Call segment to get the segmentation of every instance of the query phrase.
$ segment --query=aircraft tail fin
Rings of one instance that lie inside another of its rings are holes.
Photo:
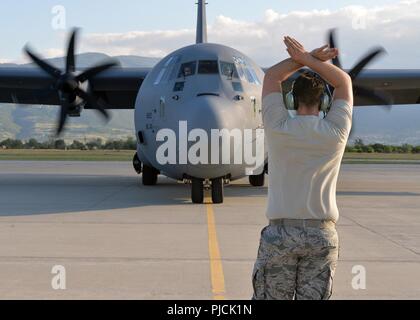
[[[207,41],[207,29],[206,8],[206,0],[198,0],[198,8],[197,23],[196,42],[197,44],[202,43],[206,43]]]

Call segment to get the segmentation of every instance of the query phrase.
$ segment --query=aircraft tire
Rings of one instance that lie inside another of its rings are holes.
[[[157,184],[158,176],[159,172],[154,168],[146,165],[143,165],[143,168],[142,173],[143,171],[142,177],[142,181],[143,185],[148,186],[156,185]]]
[[[203,180],[201,179],[194,178],[192,179],[191,190],[191,194],[192,202],[195,204],[202,204],[204,201],[204,189]]]
[[[265,180],[265,173],[263,172],[262,174],[258,175],[249,176],[249,182],[252,186],[256,187],[260,187],[264,186]]]
[[[133,167],[136,173],[139,174],[142,172],[142,162],[139,160],[138,155],[136,152],[133,158]]]
[[[224,197],[224,185],[223,178],[212,179],[212,202],[215,204],[219,204],[223,203]]]

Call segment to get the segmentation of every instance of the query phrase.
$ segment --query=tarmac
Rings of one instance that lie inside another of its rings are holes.
[[[32,162],[0,161],[0,299],[250,299],[252,294],[251,275],[257,252],[260,231],[266,225],[265,210],[267,188],[250,187],[246,178],[225,187],[225,203],[220,205],[207,204],[194,205],[190,202],[190,187],[161,176],[157,186],[145,187],[128,162]],[[420,299],[420,165],[370,165],[343,165],[338,184],[340,259],[334,283],[333,299]],[[60,273],[62,289],[53,289],[57,275],[52,273],[53,266],[62,266]]]

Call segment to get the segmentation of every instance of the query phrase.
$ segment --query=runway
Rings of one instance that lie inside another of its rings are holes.
[[[189,202],[189,187],[161,176],[156,187],[144,187],[128,162],[29,162],[1,161],[0,166],[0,298],[74,299],[249,299],[252,293],[251,274],[257,251],[260,230],[267,223],[264,214],[267,188],[250,187],[245,179],[225,187],[225,203],[221,205],[194,205]],[[341,241],[340,260],[334,284],[334,299],[420,299],[420,165],[343,165],[338,186],[338,199],[340,210],[339,232]],[[54,276],[51,272],[54,265],[64,265],[66,273],[66,290],[54,290],[50,284]],[[366,272],[366,289],[353,289],[355,266],[362,266]]]

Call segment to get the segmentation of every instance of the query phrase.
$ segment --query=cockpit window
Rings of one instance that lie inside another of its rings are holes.
[[[232,82],[232,86],[234,90],[239,92],[243,92],[243,87],[241,83],[239,82]]]
[[[262,84],[257,75],[255,71],[252,67],[249,66],[248,69],[252,77],[254,83],[260,85]]]
[[[239,57],[233,57],[234,61],[235,61],[235,65],[238,71],[239,76],[241,80],[245,80],[249,82],[249,83],[261,85],[261,82],[252,66],[248,65],[246,61],[243,59]]]
[[[173,92],[174,91],[175,92],[178,92],[183,91],[185,86],[185,82],[176,82],[174,86]]]
[[[178,62],[180,58],[179,56],[172,56],[168,58],[168,59],[164,64],[162,68],[159,72],[154,83],[156,85],[158,85],[162,83],[167,83],[169,79],[170,75]]]
[[[201,61],[199,61],[198,73],[201,74],[219,74],[218,60],[203,60]]]
[[[234,63],[220,61],[220,66],[222,75],[226,76],[230,79],[234,79],[233,78],[237,79],[239,78],[237,69],[236,68]]]
[[[254,79],[252,74],[248,68],[244,68],[245,75],[249,83],[254,83],[255,81],[255,79]]]
[[[173,61],[172,63],[171,70],[169,74],[168,81],[174,80],[176,77],[178,71],[179,65],[180,59],[181,61],[181,56],[175,56]]]
[[[182,64],[180,70],[178,74],[178,78],[186,77],[195,75],[196,71],[196,61],[192,61],[194,62],[190,62],[184,63]]]

